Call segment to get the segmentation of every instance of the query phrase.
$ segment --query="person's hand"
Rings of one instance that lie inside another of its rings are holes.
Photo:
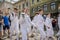
[[[50,27],[47,28],[50,29]]]
[[[34,28],[37,29],[37,27]]]

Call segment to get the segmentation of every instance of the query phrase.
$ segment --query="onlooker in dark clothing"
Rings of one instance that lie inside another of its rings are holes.
[[[54,19],[53,18],[52,23],[53,27],[57,26],[56,25],[56,20]]]
[[[55,19],[52,20],[52,25],[55,32],[57,32],[57,20]]]
[[[3,31],[3,25],[2,27],[3,21],[3,14],[0,9],[0,40],[2,40],[2,31],[3,33],[2,29]]]

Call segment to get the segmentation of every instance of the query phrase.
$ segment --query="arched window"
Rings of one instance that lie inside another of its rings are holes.
[[[32,0],[32,4],[34,4],[34,0]]]
[[[26,4],[27,8],[28,6],[28,1]]]
[[[44,11],[47,11],[47,5],[44,5]]]
[[[40,10],[40,6],[38,6],[38,10]]]
[[[35,11],[35,8],[32,8],[32,13],[36,12]]]
[[[51,9],[54,10],[55,10],[56,7],[55,3],[51,3]]]

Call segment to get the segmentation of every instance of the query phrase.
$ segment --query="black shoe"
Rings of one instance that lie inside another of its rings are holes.
[[[10,36],[6,37],[9,38],[10,38]]]
[[[0,40],[3,40],[1,37]]]
[[[33,34],[29,37],[33,38],[34,36],[34,34]]]

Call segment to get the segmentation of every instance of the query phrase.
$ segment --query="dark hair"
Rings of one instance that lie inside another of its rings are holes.
[[[42,9],[40,9],[39,12],[44,10]]]
[[[36,12],[35,15],[40,13]]]
[[[8,9],[10,9],[9,7]]]
[[[14,8],[14,10],[19,10],[16,8]]]

